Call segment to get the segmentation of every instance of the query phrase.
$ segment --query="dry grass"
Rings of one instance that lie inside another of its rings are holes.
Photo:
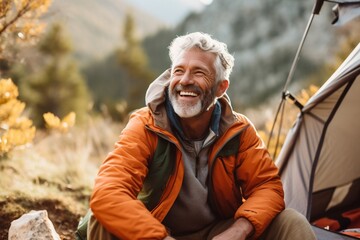
[[[34,143],[30,146],[18,148],[11,152],[8,157],[0,160],[0,202],[7,203],[11,198],[16,204],[3,204],[1,210],[0,218],[9,213],[22,213],[31,208],[31,203],[36,206],[35,202],[53,200],[57,202],[57,206],[62,207],[78,216],[83,215],[86,211],[88,207],[88,200],[91,193],[94,178],[101,162],[112,148],[123,126],[122,124],[118,124],[98,118],[99,119],[92,119],[86,126],[76,127],[66,134],[42,132],[38,131]],[[17,214],[9,214],[14,217]],[[28,204],[24,203],[28,200]],[[22,202],[19,206],[18,202]]]

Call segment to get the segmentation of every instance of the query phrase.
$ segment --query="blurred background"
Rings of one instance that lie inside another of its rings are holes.
[[[19,18],[1,34],[1,46],[0,71],[2,78],[11,78],[20,89],[20,98],[27,102],[37,125],[42,124],[41,115],[48,110],[61,117],[73,109],[82,120],[86,109],[109,114],[114,120],[121,120],[131,111],[144,105],[144,93],[149,83],[170,66],[167,48],[173,38],[179,35],[195,31],[207,32],[216,38],[228,44],[229,51],[234,55],[236,60],[229,93],[236,110],[243,112],[263,106],[271,108],[271,99],[278,96],[284,84],[294,56],[313,6],[313,1],[294,1],[272,0],[265,3],[261,1],[222,1],[200,0],[142,1],[110,0],[98,1],[92,0],[34,1],[43,6],[29,10],[27,14]],[[357,42],[358,20],[345,26],[335,27],[330,23],[334,17],[331,4],[324,4],[321,14],[315,18],[299,61],[292,86],[296,91],[310,84],[320,84],[333,71],[327,67],[338,64],[338,54],[346,55],[352,47],[351,41]],[[66,85],[72,79],[77,83],[79,88],[67,94],[60,91],[53,95],[51,91],[51,85]],[[49,82],[40,86],[35,86],[38,81]],[[59,80],[57,84],[52,83],[55,78]],[[12,9],[12,14],[16,14],[16,9]],[[87,98],[83,102],[77,98]],[[65,108],[58,105],[70,105]]]
[[[85,213],[97,168],[115,142],[131,111],[144,105],[144,95],[149,83],[170,66],[167,47],[176,36],[196,31],[209,33],[215,38],[228,44],[228,48],[235,58],[235,66],[231,78],[229,93],[234,109],[249,116],[265,139],[268,134],[277,105],[294,57],[315,1],[283,0],[253,1],[239,0],[154,0],[150,1],[138,0],[2,0],[0,4],[0,78],[3,82],[0,87],[0,168],[2,179],[0,185],[1,239],[5,239],[10,222],[28,210],[34,208],[46,208],[56,220],[55,224],[63,239],[70,239],[80,217]],[[332,3],[324,3],[320,13],[315,18],[307,38],[289,90],[298,96],[300,100],[306,101],[335,70],[355,46],[359,43],[360,35],[359,19],[340,26],[330,24],[334,18]],[[290,128],[298,110],[289,108],[283,134]],[[54,209],[63,209],[64,219],[59,212],[54,213]]]

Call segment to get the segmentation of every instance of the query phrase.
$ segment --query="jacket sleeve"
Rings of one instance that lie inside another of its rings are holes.
[[[141,201],[137,200],[137,196],[142,187],[143,182],[148,170],[148,162],[151,158],[157,142],[154,134],[145,129],[146,118],[143,114],[150,116],[146,110],[140,110],[141,113],[137,112],[132,115],[127,125],[122,131],[113,151],[110,152],[100,167],[95,183],[90,202],[90,206],[97,220],[110,232],[120,239],[162,239],[166,237],[167,233],[165,227],[155,218],[150,213]]]
[[[269,155],[264,143],[258,135],[253,125],[251,123],[250,125],[241,136],[240,143],[240,150],[239,154],[240,160],[240,164],[236,171],[237,180],[240,184],[243,196],[245,200],[243,204],[238,209],[235,214],[235,219],[243,217],[249,220],[253,225],[255,229],[255,240],[263,232],[277,214],[283,210],[285,206],[284,199],[284,195],[282,185],[277,168]]]

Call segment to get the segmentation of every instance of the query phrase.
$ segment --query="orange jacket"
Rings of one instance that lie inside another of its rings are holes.
[[[132,114],[128,123],[121,133],[115,148],[107,157],[101,166],[97,177],[90,203],[91,208],[98,221],[110,232],[122,239],[164,239],[167,235],[166,229],[161,223],[172,206],[180,191],[184,172],[180,143],[171,132],[164,105],[164,95],[159,93],[159,88],[163,90],[167,85],[169,76],[167,71],[149,87],[147,94],[148,107],[140,109]],[[282,185],[275,166],[268,153],[263,142],[258,136],[255,129],[248,119],[242,115],[233,112],[226,95],[220,101],[222,108],[222,114],[220,130],[223,134],[216,140],[209,154],[209,192],[212,205],[222,218],[236,218],[245,217],[252,223],[255,229],[255,238],[261,234],[276,215],[284,209],[283,192]],[[150,211],[145,206],[137,197],[141,189],[157,145],[159,136],[173,143],[176,147],[175,169],[167,181],[166,186],[156,207]],[[230,149],[228,142],[233,141],[240,143],[238,149]],[[234,154],[218,155],[221,153],[234,152]]]

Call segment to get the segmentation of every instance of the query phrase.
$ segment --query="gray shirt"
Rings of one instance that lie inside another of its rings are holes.
[[[209,146],[216,138],[215,134],[210,130],[208,137],[204,140],[198,141],[192,141],[180,140],[183,147],[182,151],[184,167],[184,178],[180,192],[174,204],[165,218],[163,224],[170,229],[172,235],[182,235],[198,231],[215,221],[216,218],[208,202],[208,189],[207,185],[208,175],[208,158]]]

